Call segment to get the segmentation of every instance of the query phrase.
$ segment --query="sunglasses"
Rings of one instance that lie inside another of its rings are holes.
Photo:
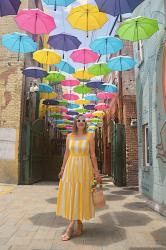
[[[84,118],[83,120],[78,119],[77,118],[77,122],[86,122]]]

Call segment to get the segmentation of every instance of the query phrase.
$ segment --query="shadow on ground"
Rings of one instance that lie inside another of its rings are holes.
[[[156,244],[161,245],[165,247],[166,247],[166,227],[163,227],[157,230],[152,232],[151,234],[156,242]]]
[[[154,247],[156,248],[152,247],[131,247],[133,248],[129,248],[129,250],[165,250],[165,248],[159,247]]]
[[[51,204],[56,204],[57,202],[57,198],[55,196],[54,198],[46,199],[47,202]]]
[[[147,206],[144,202],[131,202],[129,203],[125,203],[123,206],[128,209],[133,210],[146,211],[150,211],[152,210],[148,207]]]
[[[123,200],[127,198],[125,196],[117,195],[109,195],[105,194],[105,197],[107,201],[114,201]]]

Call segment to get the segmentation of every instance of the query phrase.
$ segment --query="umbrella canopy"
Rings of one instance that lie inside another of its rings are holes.
[[[93,118],[92,117],[91,122],[93,122],[97,123],[102,122],[102,119],[97,118]]]
[[[80,99],[79,98],[79,96],[75,94],[70,93],[68,94],[63,94],[63,98],[66,100],[70,100],[71,101]]]
[[[78,49],[81,44],[80,40],[76,37],[69,34],[63,33],[59,33],[61,34],[54,35],[49,37],[48,42],[49,45],[55,49],[64,51],[68,51],[76,49]]]
[[[75,68],[72,66],[67,62],[63,60],[62,59],[60,63],[55,65],[55,67],[59,69],[61,71],[63,71],[69,74],[71,74],[75,72]]]
[[[113,71],[124,71],[132,69],[136,64],[137,63],[133,60],[134,59],[128,56],[116,56],[118,57],[111,58],[108,63],[108,67]]]
[[[101,110],[99,111],[105,110],[109,108],[109,105],[108,105],[104,103],[100,103],[96,105],[95,108],[97,110]]]
[[[74,87],[73,91],[79,94],[86,94],[91,93],[91,88],[90,88],[83,84],[80,85],[75,87]]]
[[[29,67],[23,70],[23,74],[27,77],[40,78],[46,77],[48,74],[43,68],[37,67]]]
[[[60,113],[52,113],[48,116],[58,119],[62,118],[62,114]]]
[[[75,111],[81,114],[84,113],[86,113],[88,110],[84,108],[77,108],[73,111]]]
[[[74,103],[69,103],[67,106],[68,109],[72,109],[79,108],[79,105]]]
[[[33,53],[33,59],[37,61],[42,64],[57,64],[61,61],[61,57],[53,50],[49,49],[41,49],[43,50],[39,50]]]
[[[102,111],[96,111],[91,114],[95,117],[102,117],[106,114]]]
[[[39,92],[50,93],[53,91],[52,87],[47,84],[41,83],[39,85]]]
[[[92,113],[86,113],[85,116],[87,118],[92,118],[93,117]]]
[[[94,110],[95,108],[95,104],[87,104],[89,105],[85,105],[84,108],[88,110]]]
[[[20,6],[21,2],[20,0],[0,0],[0,14],[1,18],[3,16],[12,15],[16,15]]]
[[[61,85],[64,86],[71,87],[76,86],[80,84],[80,81],[76,80],[73,80],[68,79],[61,81]]]
[[[113,16],[116,16],[121,15],[127,13],[132,13],[135,8],[145,0],[142,0],[109,0],[95,0],[100,11],[104,12],[105,13],[109,14]]]
[[[77,112],[72,110],[68,110],[66,114],[68,115],[72,115],[72,116],[80,114]]]
[[[118,92],[118,88],[113,84],[106,83],[104,84],[100,86],[99,85],[99,89],[105,92],[117,93]]]
[[[68,105],[68,101],[66,100],[61,99],[63,100],[58,100],[59,104],[59,105],[66,106]]]
[[[75,101],[75,103],[81,105],[85,105],[90,103],[90,101],[83,99],[79,99]]]
[[[103,84],[104,84],[104,82],[98,81],[93,81],[86,83],[86,87],[87,86],[91,88],[97,88]]]
[[[154,19],[143,17],[137,17],[135,18],[129,19],[125,21],[122,23],[117,31],[117,33],[121,39],[123,39],[131,41],[137,41],[146,39],[150,38],[153,34],[159,30],[159,28],[158,23],[156,19]]]
[[[42,0],[48,5],[53,5],[54,7],[54,9],[55,11],[57,6],[62,6],[66,7],[75,1],[76,0]]]
[[[71,10],[67,18],[68,22],[72,25],[72,27],[76,29],[80,29],[86,31],[90,31],[94,30],[99,29],[108,21],[108,19],[107,15],[101,12],[99,12],[98,8],[95,6],[90,4],[86,4],[74,8],[72,9]]]
[[[114,97],[115,97],[115,93],[107,92],[101,92],[97,94],[97,98],[102,99],[110,99]]]
[[[89,73],[87,70],[81,69],[74,72],[76,73],[72,74],[73,76],[74,77],[80,80],[81,81],[89,81],[92,77],[93,79],[94,75]]]
[[[40,92],[40,99],[53,99],[57,97],[57,93],[53,92],[49,93],[44,92]]]
[[[47,99],[43,101],[44,106],[45,105],[49,105],[53,106],[58,105],[59,102],[57,100],[51,99]]]
[[[2,44],[11,51],[13,52],[22,53],[28,53],[36,51],[38,47],[37,43],[32,40],[32,38],[27,35],[22,33],[14,32],[15,33],[3,35],[2,40]]]
[[[124,46],[122,41],[118,38],[109,36],[104,36],[106,37],[100,37],[96,39],[90,43],[90,48],[95,52],[102,55],[112,54],[116,53],[122,49],[123,49]]]
[[[50,71],[49,73],[48,71],[48,76],[44,78],[49,81],[58,83],[64,80],[65,78],[65,76],[59,72],[57,71]]]
[[[83,63],[81,64],[86,64],[95,62],[99,59],[99,55],[91,50],[89,49],[84,48],[82,49],[78,49],[72,52],[72,55],[71,53],[70,57],[74,62]]]
[[[71,115],[64,114],[61,116],[65,119],[66,119],[70,120],[73,119]]]
[[[89,72],[94,75],[97,76],[104,76],[110,73],[111,71],[111,70],[107,65],[106,63],[96,63],[94,64],[88,68],[88,72]]]
[[[30,33],[35,34],[47,34],[51,32],[56,27],[55,22],[53,17],[49,15],[38,9],[24,9],[19,12],[15,19],[17,24],[19,27],[19,28],[24,30]]]
[[[86,95],[85,100],[92,101],[98,101],[100,99],[98,98],[97,98],[96,94],[89,94],[91,95]]]

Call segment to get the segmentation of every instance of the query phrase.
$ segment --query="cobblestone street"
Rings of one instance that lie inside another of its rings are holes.
[[[166,219],[153,211],[147,207],[144,200],[135,188],[122,188],[114,187],[107,176],[104,179],[104,191],[106,196],[107,202],[105,209],[96,211],[96,215],[95,219],[84,223],[84,234],[80,237],[76,237],[67,242],[62,242],[60,236],[65,229],[67,224],[66,220],[60,217],[56,217],[55,212],[56,197],[58,185],[52,182],[42,182],[32,185],[0,185],[0,250],[38,250],[42,249],[63,250],[73,249],[100,250],[155,250],[166,249]]]

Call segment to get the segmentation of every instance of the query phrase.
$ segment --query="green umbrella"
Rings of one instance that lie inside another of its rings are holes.
[[[73,110],[79,113],[84,113],[88,112],[88,110],[83,108],[77,108]]]
[[[58,100],[60,106],[67,106],[68,105],[68,101],[66,100]]]
[[[48,116],[50,117],[57,118],[58,119],[62,117],[62,114],[60,113],[53,113]]]
[[[80,85],[73,88],[75,89],[73,89],[74,91],[75,92],[79,94],[86,94],[91,93],[92,90],[90,90],[92,89],[83,84]]]
[[[88,68],[88,72],[96,76],[100,76],[109,74],[111,71],[111,70],[107,65],[106,63],[94,63],[93,65]]]
[[[62,74],[56,71],[50,71],[49,73],[48,71],[48,76],[43,79],[45,79],[52,82],[56,82],[56,83],[60,82],[65,79],[65,76]]]
[[[159,28],[157,20],[155,19],[148,18],[144,17],[135,17],[137,18],[128,19],[122,23],[117,31],[117,33],[121,39],[132,41],[137,41],[146,39],[150,38],[153,34],[159,30]]]
[[[93,118],[92,117],[91,122],[98,122],[96,123],[103,121],[101,119],[97,118]]]

